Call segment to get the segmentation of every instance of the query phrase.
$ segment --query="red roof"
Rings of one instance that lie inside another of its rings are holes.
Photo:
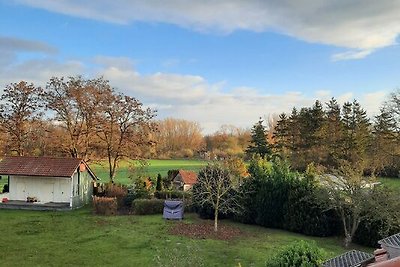
[[[193,171],[179,170],[179,174],[180,174],[184,183],[184,184],[188,184],[191,185],[196,183],[197,181],[197,174],[194,172]]]
[[[81,163],[86,164],[82,159],[74,158],[63,158],[41,157],[5,157],[0,163],[0,175],[10,175],[33,176],[62,177],[71,177],[80,165]]]

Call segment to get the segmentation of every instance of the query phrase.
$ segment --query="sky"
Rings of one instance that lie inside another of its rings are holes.
[[[325,103],[333,96],[341,103],[357,99],[371,117],[376,114],[389,93],[400,87],[400,49],[398,45],[400,30],[400,0],[334,0],[330,1],[320,0],[205,0],[201,1],[175,0],[166,1],[156,0],[137,1],[133,0],[0,0],[0,87],[24,80],[44,87],[51,77],[83,75],[86,79],[104,76],[117,90],[141,100],[145,105],[156,109],[158,118],[174,117],[198,122],[205,133],[211,133],[226,125],[250,128],[259,118],[290,111],[294,107],[311,106],[316,99]]]

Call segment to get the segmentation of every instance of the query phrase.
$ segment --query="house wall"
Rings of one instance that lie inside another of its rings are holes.
[[[187,191],[191,189],[192,187],[192,185],[186,184],[183,186],[183,191]]]
[[[182,189],[183,180],[181,175],[179,174],[177,174],[173,180],[173,187],[177,190],[182,190],[183,188]]]
[[[87,170],[83,171],[82,172],[77,170],[72,177],[71,192],[72,197],[71,206],[73,208],[77,208],[83,206],[87,204],[92,200],[93,190],[93,182],[92,178],[88,172]]]
[[[57,177],[45,177],[23,176],[10,176],[9,195],[10,200],[19,200],[26,201],[27,197],[36,197],[40,203],[55,202],[65,202],[69,203],[71,194],[71,178]]]

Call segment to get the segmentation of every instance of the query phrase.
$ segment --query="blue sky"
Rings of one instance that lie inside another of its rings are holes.
[[[313,0],[288,1],[227,0],[213,1],[139,1],[117,0],[113,1],[41,0],[22,0],[12,1],[0,0],[0,85],[25,79],[43,87],[50,76],[65,76],[81,74],[89,78],[103,75],[119,90],[136,97],[148,105],[157,109],[160,119],[169,116],[198,121],[206,133],[214,131],[224,124],[230,124],[242,127],[250,127],[259,117],[289,111],[294,106],[300,107],[310,105],[317,99],[325,101],[334,96],[342,102],[357,98],[371,115],[377,112],[386,95],[398,87],[400,82],[400,49],[397,43],[400,26],[400,5],[388,0],[331,1]]]

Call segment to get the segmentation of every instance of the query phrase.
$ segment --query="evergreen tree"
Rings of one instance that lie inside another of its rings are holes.
[[[289,120],[286,114],[282,112],[279,116],[273,137],[275,141],[275,145],[274,147],[277,153],[278,153],[283,157],[287,158],[289,151],[288,152],[289,140]]]
[[[361,108],[360,104],[355,100],[351,103],[347,101],[343,106],[343,113],[342,120],[344,127],[343,149],[344,151],[344,159],[351,162],[356,163],[361,161],[366,158],[366,153],[370,140],[370,123],[365,110]]]
[[[375,171],[382,175],[391,175],[387,171],[391,171],[394,167],[396,151],[397,147],[396,142],[396,124],[391,113],[382,108],[379,115],[375,116],[375,121],[373,129],[373,142],[371,142],[370,157],[371,159],[370,164],[374,171]]]
[[[318,133],[321,140],[321,150],[325,151],[326,155],[325,162],[322,164],[330,168],[334,168],[338,167],[339,159],[343,157],[342,143],[343,141],[343,124],[341,120],[341,115],[340,106],[337,102],[333,97],[327,104],[326,102],[327,108],[325,111],[325,118]]]
[[[247,154],[251,155],[255,155],[257,154],[264,158],[265,157],[270,157],[272,153],[271,148],[267,141],[267,138],[265,126],[263,124],[263,120],[260,118],[258,122],[252,127],[251,134],[251,141],[246,151]]]
[[[156,183],[156,191],[161,191],[162,189],[162,177],[160,173],[158,173]]]

